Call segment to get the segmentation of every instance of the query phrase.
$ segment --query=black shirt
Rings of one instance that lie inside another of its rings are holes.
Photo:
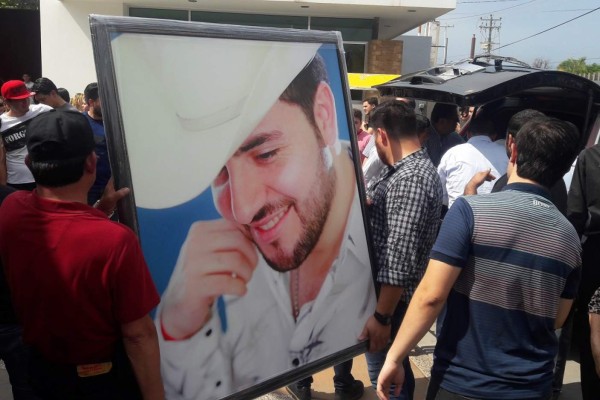
[[[567,216],[577,231],[580,236],[584,234],[588,236],[600,234],[600,143],[581,152],[576,165],[568,197],[568,209]]]

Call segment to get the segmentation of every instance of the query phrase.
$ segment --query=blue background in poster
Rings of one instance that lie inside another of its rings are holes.
[[[168,283],[182,245],[193,222],[201,220],[211,220],[221,218],[214,205],[210,188],[192,200],[174,207],[163,209],[153,209],[137,208],[139,228],[143,251],[159,293],[163,293]],[[340,140],[349,140],[349,129],[346,111],[345,97],[342,85],[337,46],[333,44],[323,44],[318,52],[325,61],[332,91],[336,100],[336,108],[339,136]]]

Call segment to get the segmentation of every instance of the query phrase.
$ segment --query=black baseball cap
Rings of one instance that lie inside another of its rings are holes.
[[[48,94],[53,90],[57,91],[57,87],[56,86],[50,79],[43,77],[36,79],[32,88],[32,92],[36,94],[38,93],[43,94]]]
[[[92,129],[86,117],[81,113],[74,111],[59,111],[53,110],[44,113],[34,118],[29,124],[26,132],[27,148],[29,156],[32,161],[46,162],[80,158],[85,158],[94,150],[95,144]]]

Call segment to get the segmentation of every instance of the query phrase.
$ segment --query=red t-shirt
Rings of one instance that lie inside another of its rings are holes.
[[[35,192],[20,191],[9,196],[0,207],[0,252],[16,313],[23,327],[23,340],[39,351],[47,359],[55,362],[73,364],[91,363],[111,359],[116,343],[121,340],[120,325],[132,322],[148,314],[160,300],[144,259],[138,240],[134,233],[124,225],[111,221],[101,212],[81,203],[55,201],[39,197]]]

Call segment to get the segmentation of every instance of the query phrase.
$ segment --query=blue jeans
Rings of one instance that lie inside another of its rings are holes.
[[[22,332],[20,327],[15,324],[0,324],[0,357],[4,362],[9,376],[14,400],[39,400],[29,383],[28,366],[28,354],[27,349],[22,342],[21,337]]]
[[[350,388],[353,384],[355,380],[351,372],[353,363],[352,359],[334,366],[334,388],[339,391],[340,390],[344,390]],[[295,384],[298,388],[302,388],[306,387],[310,388],[313,382],[312,376],[303,379],[296,382]]]
[[[391,342],[390,342],[384,350],[374,353],[368,352],[365,354],[367,362],[369,376],[373,387],[376,389],[377,385],[377,379],[382,368],[388,351],[391,346]],[[412,400],[414,395],[415,381],[408,357],[406,357],[402,362],[405,372],[405,377],[401,392],[399,397],[393,396],[393,392],[394,386],[392,386],[390,394],[390,400]],[[406,312],[407,305],[401,302],[397,307],[392,318],[391,335],[391,341],[395,338]]]

